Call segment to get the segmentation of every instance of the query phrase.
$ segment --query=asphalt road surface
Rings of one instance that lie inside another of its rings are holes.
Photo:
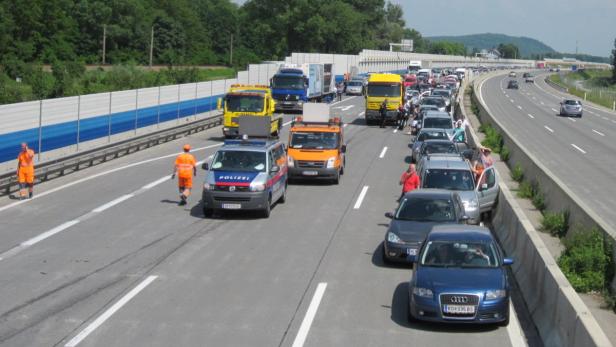
[[[582,118],[562,117],[558,115],[562,98],[576,98],[569,95],[557,92],[544,82],[545,74],[535,77],[535,83],[526,83],[519,77],[520,90],[511,90],[506,88],[509,77],[501,75],[487,79],[481,86],[481,94],[492,115],[498,119],[508,131],[554,174],[572,190],[587,206],[593,210],[609,224],[616,225],[616,212],[613,208],[613,203],[616,192],[614,185],[616,174],[614,168],[616,164],[616,113],[606,111],[584,104],[584,114]]]
[[[221,145],[220,127],[106,163],[37,186],[35,199],[24,202],[7,199],[0,201],[0,346],[397,346],[517,346],[525,339],[514,318],[508,328],[411,324],[406,323],[407,282],[412,270],[407,267],[385,267],[381,260],[380,246],[388,221],[383,213],[394,210],[400,189],[396,181],[406,165],[408,136],[391,128],[366,127],[362,118],[364,98],[354,97],[332,106],[343,118],[348,149],[347,166],[340,185],[305,183],[290,185],[286,203],[275,206],[269,220],[244,212],[204,220],[199,201],[203,170],[195,180],[195,191],[187,206],[179,207],[176,182],[170,180],[173,160],[184,142],[190,143],[198,160],[204,160]],[[561,119],[562,125],[554,130],[583,124],[587,119],[574,124]],[[592,154],[596,148],[579,141]],[[573,151],[568,156],[575,158],[581,155]]]

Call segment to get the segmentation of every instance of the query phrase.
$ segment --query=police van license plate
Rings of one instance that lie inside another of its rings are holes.
[[[233,204],[225,203],[227,204],[222,204],[222,208],[225,209],[241,209],[241,204]]]
[[[445,313],[456,314],[474,314],[475,312],[475,306],[469,305],[444,305],[444,309],[443,307]]]
[[[317,176],[318,174],[318,172],[316,171],[303,171],[302,174],[306,176]]]

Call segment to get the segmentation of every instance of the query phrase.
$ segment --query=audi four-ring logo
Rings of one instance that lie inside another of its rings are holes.
[[[468,302],[468,297],[462,296],[454,296],[450,298],[450,301],[453,303],[463,304]]]

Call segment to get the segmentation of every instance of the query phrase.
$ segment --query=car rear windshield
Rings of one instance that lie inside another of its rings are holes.
[[[469,240],[440,241],[428,241],[422,251],[419,258],[421,266],[440,267],[484,268],[495,268],[499,266],[496,248],[494,242],[481,242]],[[464,232],[462,230],[462,238]]]
[[[219,150],[216,154],[212,162],[212,166],[211,167],[213,171],[233,171],[256,172],[265,172],[266,168],[266,153],[262,152],[246,151],[241,151]]]
[[[473,176],[470,170],[442,169],[427,169],[424,180],[422,183],[422,188],[429,188],[444,189],[462,191],[469,191],[474,190],[474,185]]]
[[[443,154],[458,153],[456,146],[452,143],[444,142],[426,142],[422,148],[422,154]]]
[[[576,100],[566,100],[565,103],[567,105],[580,105],[580,102]]]
[[[346,85],[351,86],[361,86],[364,84],[360,81],[351,81]]]
[[[338,144],[339,138],[338,133],[330,132],[293,132],[291,138],[289,147],[296,149],[334,149],[338,148]]]
[[[426,198],[412,197],[402,201],[396,213],[395,218],[399,220],[429,222],[449,222],[455,220],[455,214],[452,200],[448,199],[434,199]]]
[[[438,107],[444,107],[445,105],[445,101],[441,98],[425,98],[424,100],[423,98],[422,104],[427,105],[434,105]]]
[[[426,128],[434,128],[447,129],[451,129],[453,126],[451,120],[444,118],[428,117],[424,119],[423,127]]]
[[[442,131],[423,131],[425,132],[420,132],[417,139],[419,141],[423,141],[431,139],[448,139],[448,136],[446,132]]]
[[[436,90],[432,92],[432,95],[447,97],[449,97],[449,93],[448,91],[440,90]]]
[[[392,83],[394,84],[384,84],[374,83],[368,85],[368,95],[374,97],[398,97],[401,95],[401,91],[400,84]]]

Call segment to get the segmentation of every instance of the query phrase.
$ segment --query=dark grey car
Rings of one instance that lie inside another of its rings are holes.
[[[417,162],[418,155],[422,145],[424,141],[437,139],[444,140],[449,140],[449,137],[447,133],[444,129],[430,128],[426,128],[420,130],[413,143],[411,149],[411,156],[413,162]]]
[[[383,259],[385,263],[392,262],[406,262],[407,255],[416,255],[429,232],[434,225],[449,224],[463,224],[468,218],[464,213],[464,206],[457,192],[437,189],[418,189],[405,194],[395,212],[386,214],[387,217],[392,219],[385,235],[385,239],[383,243]]]

